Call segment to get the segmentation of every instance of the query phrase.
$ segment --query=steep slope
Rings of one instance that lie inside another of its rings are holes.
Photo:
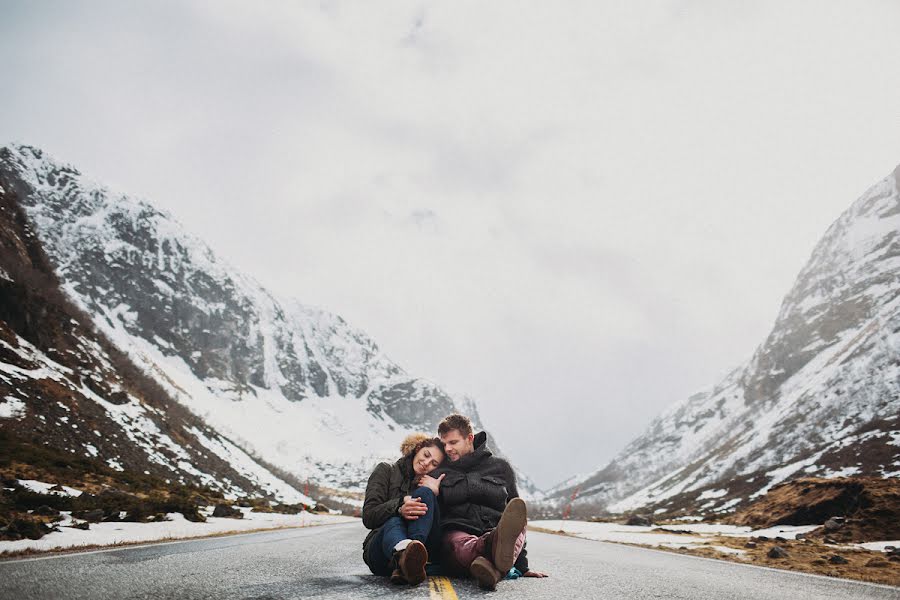
[[[137,199],[117,194],[87,180],[74,168],[49,159],[39,150],[22,145],[0,149],[0,171],[21,199],[24,208],[71,298],[94,319],[95,325],[173,397],[216,429],[256,455],[294,475],[326,486],[360,489],[375,462],[395,455],[400,441],[410,430],[434,430],[441,417],[455,411],[467,412],[480,427],[478,414],[471,400],[454,398],[434,384],[411,375],[390,360],[367,335],[331,313],[274,297],[254,280],[234,270],[166,214]]]
[[[112,469],[141,473],[176,482],[203,485],[233,496],[262,495],[292,503],[312,501],[261,465],[248,454],[172,400],[159,386],[145,376],[103,336],[94,329],[90,319],[67,299],[39,241],[29,227],[25,214],[9,189],[9,182],[0,174],[0,430],[18,438],[38,443],[79,456],[100,458]]]
[[[732,372],[722,382],[665,412],[603,469],[580,480],[563,484],[549,494],[559,502],[577,490],[581,493],[577,505],[584,509],[613,511],[654,510],[662,513],[683,510],[728,511],[764,493],[774,484],[800,474],[824,477],[840,475],[900,476],[900,191],[900,167],[866,192],[826,232],[783,302],[773,330],[748,363]]]

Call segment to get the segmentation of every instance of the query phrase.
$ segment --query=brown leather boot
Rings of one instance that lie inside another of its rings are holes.
[[[399,568],[395,568],[392,572],[390,579],[391,583],[398,585],[404,584],[408,584],[406,577],[402,573]]]
[[[388,567],[392,571],[389,580],[390,578],[391,583],[398,585],[408,584],[407,579],[401,571],[399,565],[399,560],[403,553],[402,549],[401,551],[394,551],[390,561]]]
[[[504,575],[486,558],[479,556],[470,564],[469,572],[473,578],[477,580],[480,588],[488,590],[495,590],[497,583],[501,580]]]
[[[428,553],[424,543],[413,539],[402,552],[398,560],[400,572],[407,580],[410,585],[417,585],[422,582],[427,578],[425,567],[428,560]]]
[[[491,541],[493,564],[497,569],[505,575],[513,565],[515,560],[515,542],[527,525],[527,510],[525,502],[520,498],[514,498],[507,504],[496,528],[493,533]]]

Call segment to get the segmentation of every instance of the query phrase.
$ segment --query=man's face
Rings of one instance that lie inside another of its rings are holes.
[[[444,444],[447,458],[451,461],[459,460],[461,457],[474,451],[474,433],[464,437],[459,430],[454,429],[441,436],[441,440]]]

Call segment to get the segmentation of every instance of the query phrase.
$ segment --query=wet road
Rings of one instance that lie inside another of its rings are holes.
[[[416,588],[396,587],[382,578],[371,576],[361,559],[361,542],[366,532],[359,522],[110,550],[0,562],[0,599],[93,598],[97,599],[142,598],[216,599],[233,598],[265,600],[304,598],[432,598],[514,598],[707,599],[824,600],[887,599],[900,600],[900,589],[772,570],[586,540],[529,532],[529,557],[534,568],[551,573],[549,579],[523,579],[501,582],[496,592],[484,593],[468,580],[437,578]]]

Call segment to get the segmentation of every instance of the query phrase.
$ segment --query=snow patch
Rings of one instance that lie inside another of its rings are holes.
[[[861,472],[861,468],[854,466],[846,467],[836,470],[829,470],[821,474],[823,478],[834,478],[849,477],[857,475]]]
[[[83,492],[80,490],[66,486],[61,486],[64,490],[50,490],[58,484],[49,483],[36,480],[23,480],[19,479],[18,483],[31,491],[42,494],[52,494],[76,497],[80,496]]]
[[[720,498],[728,494],[728,489],[719,489],[717,490],[709,490],[705,491],[697,497],[698,501],[710,499]]]
[[[232,443],[222,438],[212,439],[193,426],[188,431],[195,436],[202,445],[227,462],[237,471],[276,497],[282,502],[290,504],[302,503],[308,505],[316,505],[315,500],[301,493],[289,484],[278,478],[258,464],[252,457]]]
[[[704,523],[677,525],[678,530],[688,531],[695,535],[669,533],[658,527],[631,526],[608,522],[591,522],[567,520],[535,520],[528,523],[531,526],[555,532],[562,532],[589,540],[647,545],[661,547],[677,548],[682,546],[690,548],[711,547],[723,552],[738,554],[743,552],[733,549],[719,549],[725,547],[707,546],[714,536],[745,538],[760,536],[775,537],[779,535],[792,538],[799,533],[808,533],[821,525],[803,526],[779,526],[757,530],[747,527],[724,524]]]
[[[0,418],[5,418],[9,419],[13,418],[17,419],[25,416],[26,410],[26,405],[21,399],[11,396],[7,396],[1,404],[0,402]]]
[[[879,541],[862,543],[856,544],[856,546],[867,550],[879,551],[884,552],[888,546],[892,546],[896,548],[900,546],[900,540],[894,540],[892,541]]]
[[[356,518],[303,512],[293,515],[274,513],[255,513],[247,509],[243,519],[215,518],[209,517],[206,523],[189,522],[179,513],[171,513],[166,516],[170,520],[146,523],[110,522],[91,524],[89,530],[81,530],[70,527],[73,521],[69,512],[62,512],[65,518],[60,524],[60,531],[50,533],[37,540],[0,541],[0,552],[28,550],[47,551],[91,545],[110,545],[122,543],[150,542],[159,540],[196,537],[229,532],[239,532],[258,529],[273,529],[292,528],[358,521]]]

